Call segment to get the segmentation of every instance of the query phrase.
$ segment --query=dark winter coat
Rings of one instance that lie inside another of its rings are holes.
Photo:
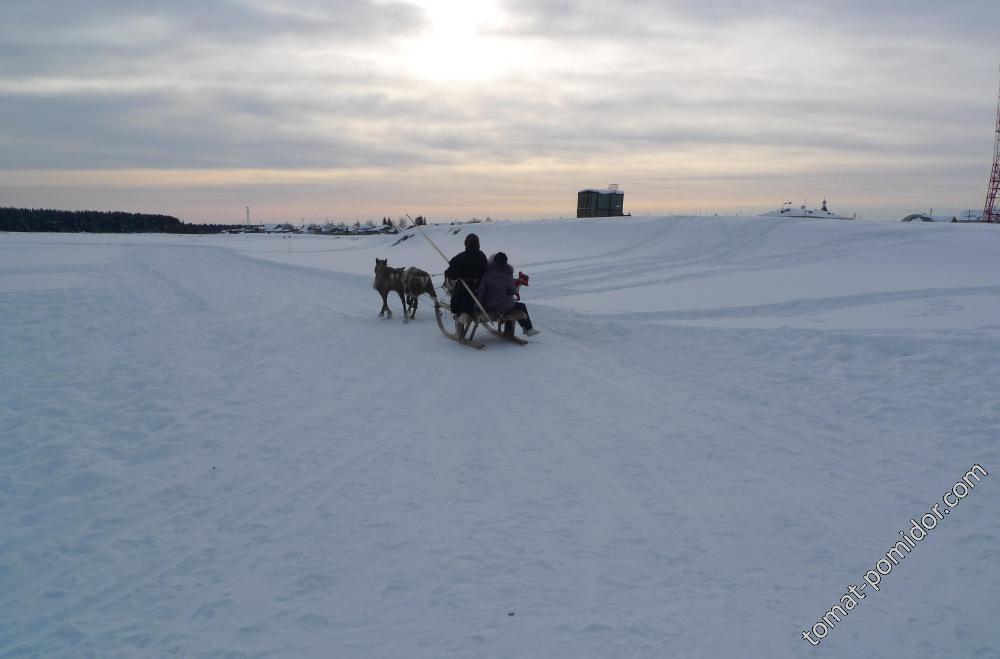
[[[505,263],[490,263],[480,282],[477,292],[477,296],[487,311],[505,313],[510,311],[514,308],[515,302],[514,295],[515,291],[512,265]]]
[[[445,273],[446,278],[455,280],[460,279],[465,281],[474,292],[479,285],[480,280],[487,268],[487,259],[484,253],[479,249],[466,250],[452,258]],[[452,313],[456,314],[473,312],[477,307],[462,284],[458,283],[453,293],[450,306]]]

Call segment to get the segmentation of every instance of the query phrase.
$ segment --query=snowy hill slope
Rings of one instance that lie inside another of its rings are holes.
[[[596,313],[641,313],[675,321],[715,321],[714,325],[878,328],[883,326],[961,328],[997,322],[993,300],[1000,287],[995,280],[1000,249],[993,226],[913,226],[896,223],[842,222],[770,218],[617,218],[613,219],[427,227],[426,232],[449,256],[461,250],[464,236],[472,230],[480,235],[486,252],[505,250],[514,265],[534,275],[530,299],[548,305]],[[443,272],[443,263],[426,241],[410,229],[408,239],[397,246],[398,236],[348,239],[294,237],[290,254],[286,242],[270,236],[241,236],[225,243],[244,253],[280,262],[368,275],[377,256],[390,258],[390,265],[414,265],[435,273]],[[934,313],[934,299],[951,299],[947,313]],[[872,305],[882,307],[878,313],[847,314]],[[954,304],[961,304],[963,313],[955,314]]]
[[[598,657],[996,656],[993,630],[1000,577],[996,570],[1000,490],[989,476],[814,649],[802,637],[923,513],[976,463],[998,469],[1000,285],[995,285],[1000,242],[996,228],[730,218],[633,218],[428,228],[447,254],[456,253],[470,228],[533,277],[523,296],[543,334],[525,348],[493,342],[477,353],[443,339],[424,300],[415,323],[376,319],[380,301],[369,285],[375,256],[441,273],[444,265],[423,239],[250,236],[215,237],[0,235],[0,562],[0,656]]]

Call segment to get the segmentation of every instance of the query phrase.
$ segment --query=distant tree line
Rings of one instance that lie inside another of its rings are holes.
[[[208,234],[220,232],[227,229],[239,228],[240,225],[206,224],[187,224],[175,217],[165,215],[121,212],[85,211],[73,211],[0,207],[0,231],[31,232],[63,232]]]

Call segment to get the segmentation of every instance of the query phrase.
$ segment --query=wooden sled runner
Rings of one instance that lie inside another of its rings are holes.
[[[486,346],[475,340],[475,334],[480,325],[485,326],[488,331],[499,338],[521,345],[527,345],[527,341],[514,335],[516,322],[527,317],[523,311],[517,310],[502,314],[495,313],[487,315],[480,312],[459,314],[455,319],[455,332],[450,332],[445,328],[443,316],[445,312],[451,312],[448,307],[439,303],[435,303],[435,312],[437,323],[442,333],[451,340],[480,350]],[[496,329],[488,323],[496,322]]]

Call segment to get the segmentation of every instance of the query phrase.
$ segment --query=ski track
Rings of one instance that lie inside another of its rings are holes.
[[[707,327],[696,324],[802,317],[846,309],[872,314],[898,301],[942,301],[927,313],[945,318],[964,297],[996,306],[1000,288],[974,281],[699,309],[667,308],[610,315],[532,303],[532,295],[551,300],[764,270],[805,268],[846,258],[875,258],[939,240],[943,234],[783,221],[715,229],[709,222],[635,223],[638,238],[545,261],[525,259],[536,266],[526,300],[544,333],[523,348],[488,338],[486,351],[467,350],[440,337],[426,297],[413,323],[376,318],[380,301],[363,270],[382,242],[306,243],[311,253],[299,257],[262,240],[223,250],[219,241],[0,236],[0,370],[6,383],[0,404],[0,658],[44,656],[663,657],[922,656],[998,656],[987,637],[996,614],[998,489],[988,480],[883,583],[890,589],[869,598],[814,651],[799,636],[881,557],[910,517],[923,513],[971,464],[1000,465],[994,439],[1000,412],[988,384],[1000,381],[998,321],[964,329],[879,330]],[[516,240],[513,226],[478,227],[485,240]],[[417,248],[405,243],[392,256],[396,264]],[[790,248],[802,234],[809,248]]]

